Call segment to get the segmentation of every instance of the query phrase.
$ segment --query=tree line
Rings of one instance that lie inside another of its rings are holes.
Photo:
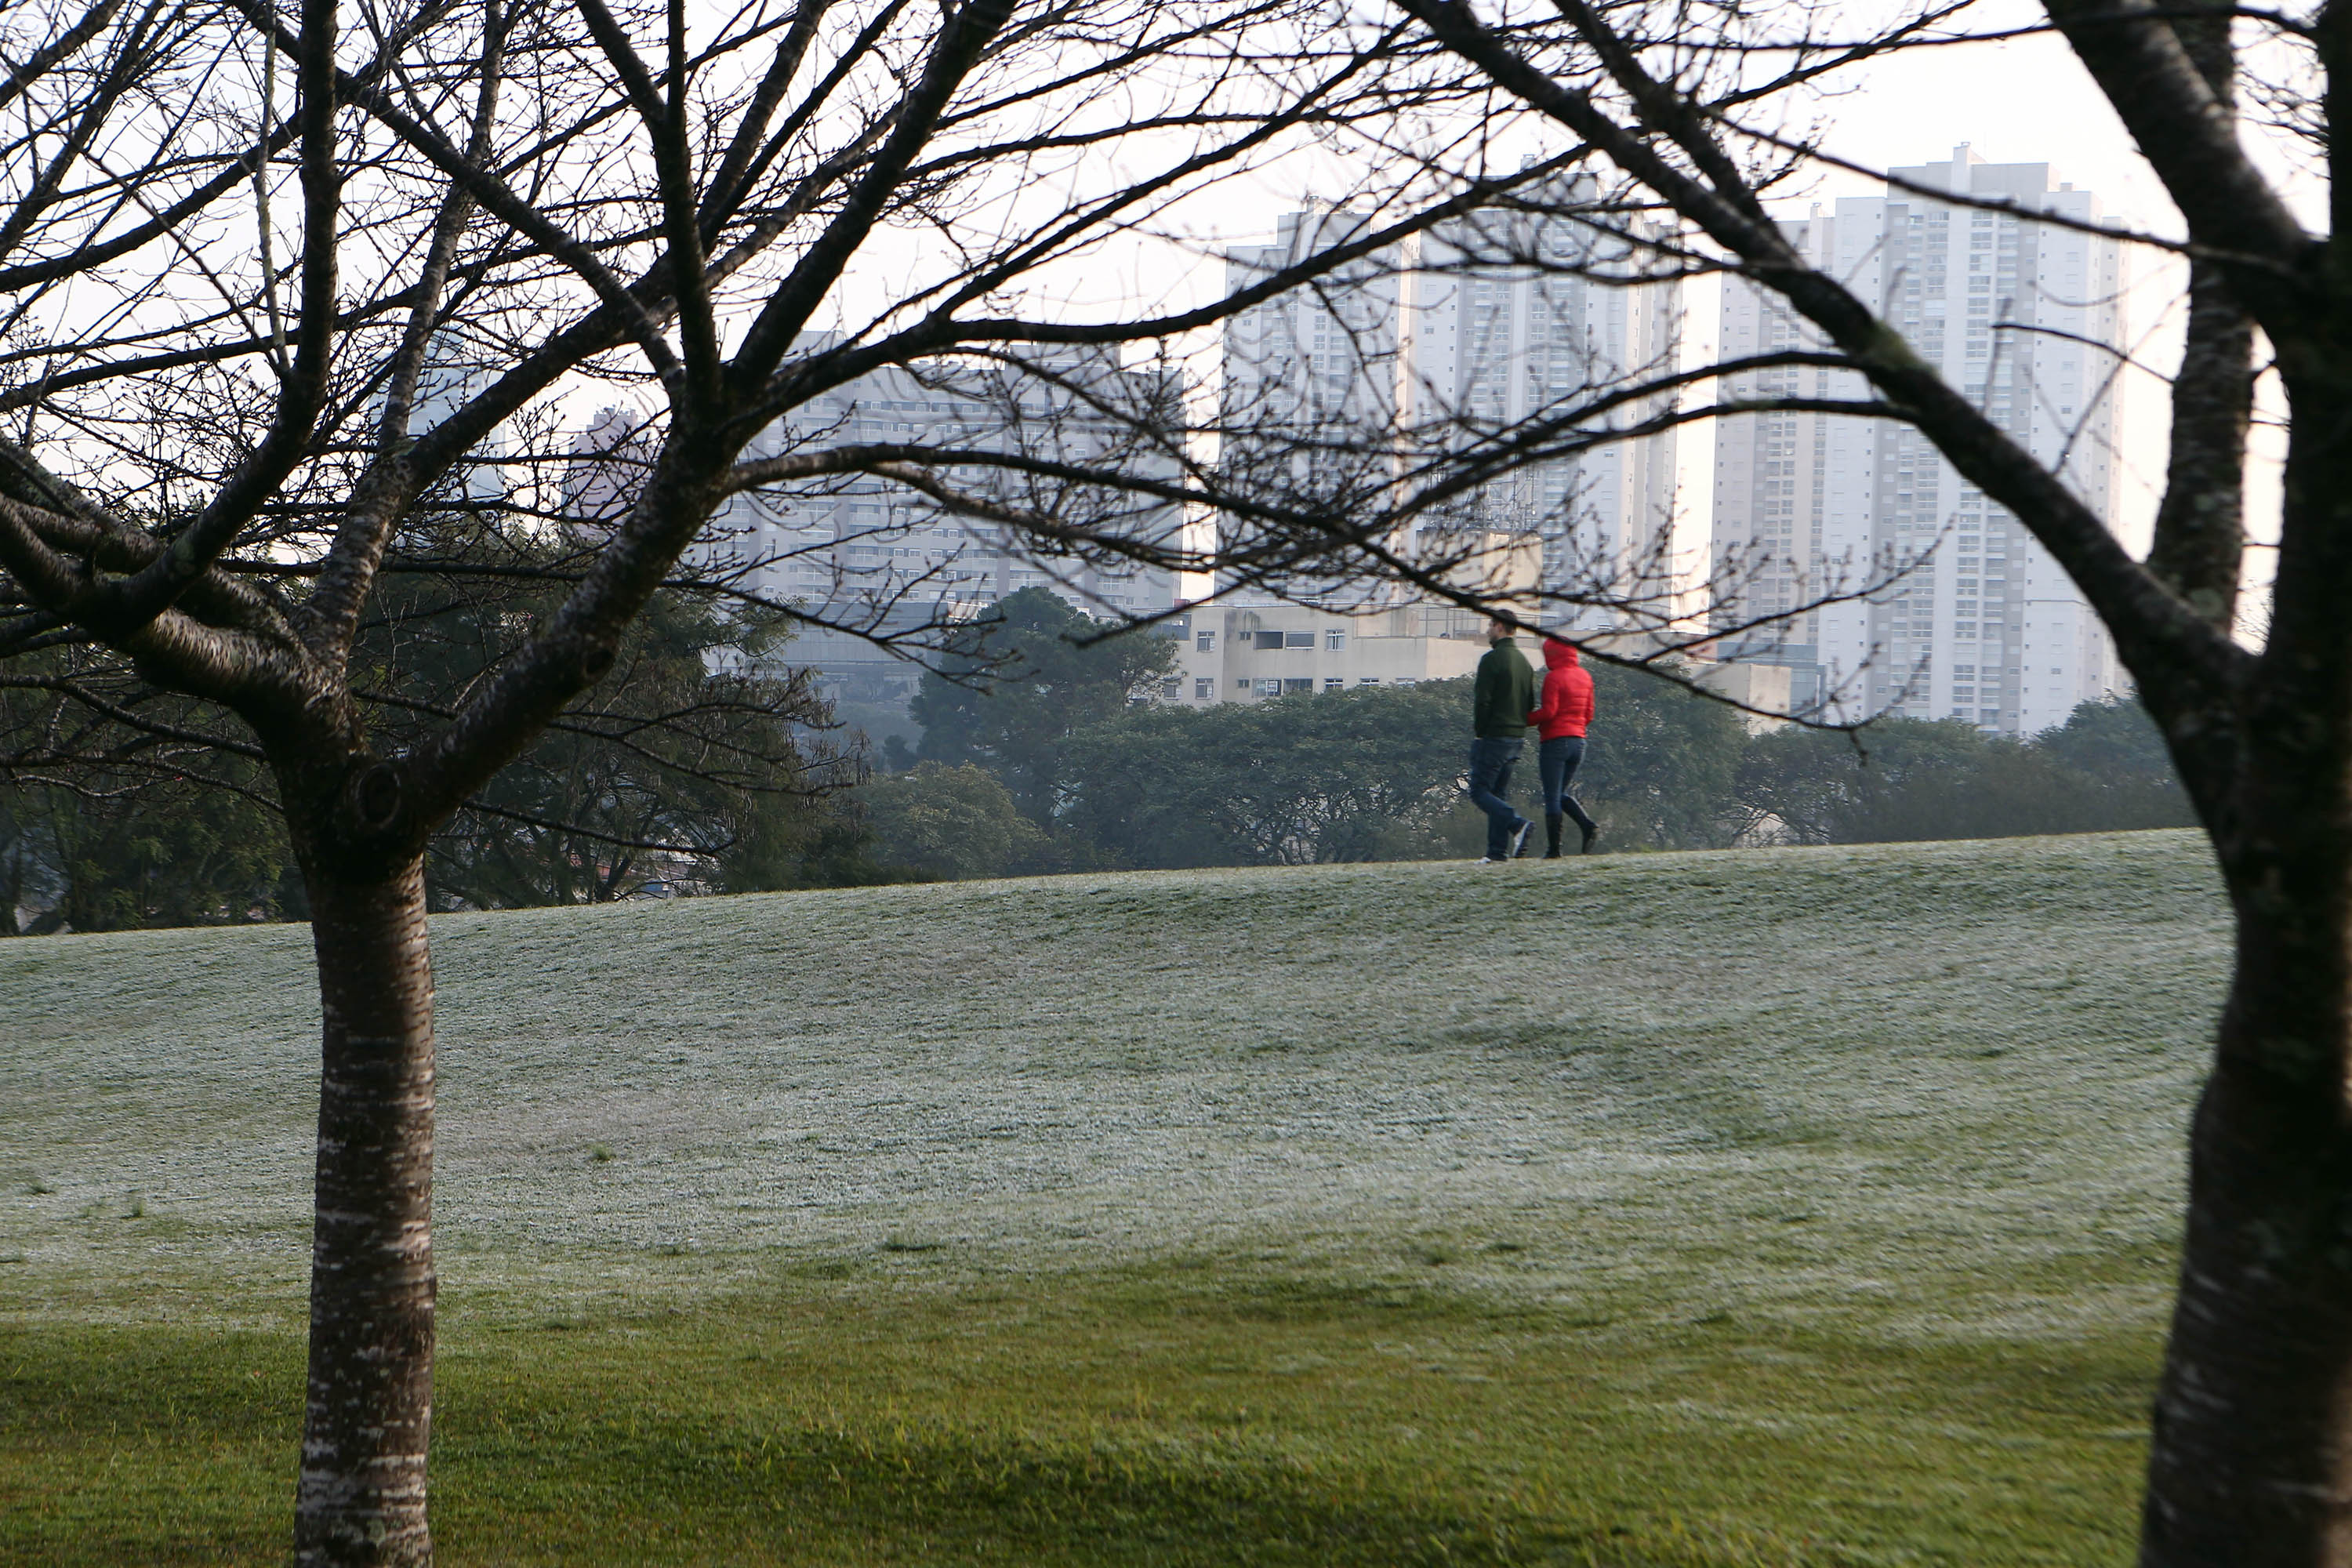
[[[911,708],[925,733],[908,767],[856,791],[874,862],[941,879],[1072,869],[1262,865],[1477,856],[1485,823],[1460,795],[1471,706],[1468,679],[1190,708],[1137,700],[1173,661],[1171,643],[1130,636],[1087,645],[1085,617],[1035,590],[1005,600],[983,646],[1023,670],[1003,691],[983,694],[954,669],[928,676]],[[1638,669],[1593,668],[1600,718],[1577,788],[1612,850],[1639,850],[1993,837],[2192,826],[2194,818],[2155,726],[2133,702],[2084,703],[2064,724],[2025,741],[1989,735],[1964,722],[1886,719],[1856,734],[1787,725],[1752,735],[1732,709]],[[1536,788],[1531,761],[1513,782],[1522,801]]]
[[[928,676],[910,707],[924,739],[869,761],[853,752],[805,678],[737,674],[745,640],[765,657],[790,652],[782,626],[747,624],[672,596],[646,619],[609,690],[619,709],[719,715],[694,741],[575,727],[553,731],[432,842],[425,866],[429,902],[442,910],[593,902],[622,898],[1094,870],[1475,857],[1485,828],[1460,790],[1469,704],[1468,679],[1192,708],[1144,700],[1175,658],[1170,640],[1134,633],[1089,641],[1095,625],[1047,592],[1026,589],[970,628],[950,662]],[[1578,789],[1612,851],[1955,838],[2193,826],[2193,815],[2155,727],[2132,701],[2083,704],[2064,725],[2019,742],[1958,722],[1885,719],[1857,736],[1790,725],[1751,734],[1733,710],[1668,680],[1603,664],[1593,668],[1601,717]],[[114,791],[0,785],[0,927],[86,931],[302,917],[281,820],[254,791],[124,773]],[[517,614],[512,595],[439,603],[409,631],[418,647],[477,647]],[[730,788],[708,765],[719,742],[783,760],[795,788]],[[1532,798],[1532,764],[1514,785]]]
[[[650,893],[756,890],[889,876],[866,860],[843,792],[865,775],[807,673],[780,663],[791,622],[776,611],[671,589],[656,595],[621,640],[609,678],[456,811],[428,839],[423,861],[426,905],[440,911],[608,901]],[[100,725],[58,690],[31,683],[0,689],[0,733],[16,751],[0,773],[0,935],[309,919],[309,902],[269,771],[251,760],[175,742],[164,725],[111,737],[95,757],[79,732]],[[447,711],[481,668],[499,668],[560,604],[566,584],[547,579],[577,546],[563,537],[460,513],[425,518],[402,537],[403,559],[430,564],[395,576],[354,647],[389,734]],[[91,679],[88,661],[58,649],[40,662],[58,681]],[[150,721],[175,719],[180,704],[152,697],[141,706]]]

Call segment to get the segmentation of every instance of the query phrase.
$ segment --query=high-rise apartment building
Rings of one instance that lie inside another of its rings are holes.
[[[1047,554],[1013,529],[943,511],[912,490],[876,476],[853,475],[740,492],[721,507],[695,549],[698,564],[734,572],[740,585],[779,601],[798,601],[835,621],[886,633],[963,617],[1025,587],[1045,588],[1095,616],[1143,617],[1169,610],[1177,602],[1177,574],[1100,553]],[[988,452],[1013,451],[1077,465],[1106,461],[1122,472],[1177,472],[1142,430],[1174,421],[1177,387],[1160,372],[1121,368],[1114,351],[1054,350],[1034,360],[1043,375],[935,366],[877,370],[809,401],[756,436],[742,454],[746,462],[845,444],[901,443]],[[1183,524],[1177,507],[1103,489],[1086,490],[981,464],[950,469],[950,483],[1035,510],[1055,512],[1141,541],[1174,543]],[[913,693],[922,670],[856,635],[812,628],[794,638],[786,658],[818,671],[831,695],[851,702],[893,706]],[[803,346],[814,353],[825,341],[813,334]]]
[[[1235,313],[1224,325],[1219,414],[1220,468],[1225,483],[1239,492],[1282,499],[1345,517],[1384,503],[1393,474],[1397,411],[1398,278],[1402,252],[1393,245],[1374,251],[1307,287],[1284,290]],[[1360,235],[1374,219],[1346,208],[1283,214],[1272,245],[1238,247],[1226,253],[1227,292],[1239,293]],[[1345,556],[1336,555],[1327,572],[1307,553],[1281,575],[1281,589],[1302,601],[1340,608],[1384,596],[1380,586],[1350,582]],[[1228,565],[1227,584],[1256,560],[1257,529],[1247,521],[1228,515],[1219,522],[1219,555]]]
[[[1727,625],[1784,613],[1789,618],[1727,640],[1726,656],[1792,667],[1794,701],[1844,717],[1959,718],[1993,731],[2031,736],[2119,686],[2112,644],[2080,593],[2015,518],[1961,479],[1926,437],[1901,423],[1795,412],[1727,419],[1717,433],[1713,536]],[[1845,199],[1783,227],[1796,247],[1896,325],[1916,351],[2106,520],[2115,510],[2121,247],[2096,228],[2101,211],[2094,195],[2051,182],[2048,163],[1987,164],[1962,145],[1948,162],[1895,169],[1885,195]],[[1821,346],[1818,335],[1776,298],[1734,278],[1724,284],[1721,354],[1727,359]],[[1730,397],[1866,397],[1857,374],[1785,366],[1733,378]],[[1948,192],[2002,210],[1938,199],[1916,187]]]
[[[451,417],[494,382],[497,375],[487,356],[468,344],[461,331],[447,325],[431,334],[409,405],[408,434],[418,437]],[[487,506],[507,500],[509,486],[503,465],[508,455],[503,437],[496,430],[478,441],[440,486],[441,495],[453,502]],[[380,390],[369,400],[369,423],[381,421],[386,395]]]
[[[1563,216],[1500,213],[1464,217],[1435,230],[1418,245],[1402,287],[1398,409],[1410,445],[1421,453],[1465,449],[1535,422],[1566,418],[1592,400],[1672,370],[1679,349],[1679,284],[1626,284],[1641,268],[1635,247],[1619,235]],[[1463,521],[1538,542],[1541,585],[1554,591],[1613,584],[1627,606],[1547,607],[1547,618],[1581,629],[1601,629],[1631,618],[1646,623],[1671,613],[1676,445],[1670,431],[1645,438],[1598,444],[1579,456],[1530,465],[1481,488]],[[1583,428],[1626,427],[1671,407],[1672,395],[1654,395],[1577,423]],[[1591,200],[1589,179],[1570,193]]]
[[[1276,295],[1234,318],[1224,332],[1223,426],[1226,472],[1295,485],[1308,497],[1392,499],[1400,475],[1474,448],[1481,442],[1673,363],[1679,329],[1677,284],[1624,284],[1639,268],[1635,245],[1616,234],[1561,213],[1471,216],[1365,258],[1337,276]],[[1566,588],[1603,580],[1622,584],[1671,569],[1675,445],[1667,433],[1508,472],[1413,523],[1400,549],[1468,562],[1488,586]],[[1227,287],[1239,289],[1360,231],[1372,220],[1359,212],[1329,211],[1285,215],[1273,245],[1230,252]],[[1622,428],[1671,403],[1664,397],[1638,400],[1603,417]],[[1293,580],[1291,595],[1337,605],[1351,597]],[[1588,180],[1570,188],[1561,205],[1593,195]],[[1598,609],[1577,623],[1598,627],[1617,618]],[[1358,589],[1352,599],[1378,602],[1384,591]]]

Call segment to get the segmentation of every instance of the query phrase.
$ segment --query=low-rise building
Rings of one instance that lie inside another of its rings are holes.
[[[1470,675],[1486,648],[1484,616],[1449,606],[1401,605],[1352,615],[1278,603],[1244,607],[1203,606],[1166,623],[1182,648],[1177,670],[1161,692],[1163,700],[1200,706],[1374,685],[1406,686]]]
[[[1486,649],[1486,616],[1450,605],[1412,605],[1346,615],[1292,604],[1242,606],[1200,605],[1162,623],[1162,633],[1180,641],[1180,662],[1159,693],[1160,700],[1194,707],[1381,685],[1400,687],[1471,676]],[[1716,662],[1704,647],[1671,655],[1661,675],[1712,690],[1743,708],[1740,718],[1751,733],[1779,727],[1789,705],[1790,672],[1785,667]],[[1646,633],[1602,633],[1580,635],[1577,640],[1601,652],[1634,658],[1656,650],[1657,639]],[[1523,634],[1519,643],[1531,661],[1541,659],[1532,635]]]
[[[1737,704],[1740,721],[1749,733],[1756,734],[1785,727],[1791,708],[1793,670],[1786,665],[1695,660],[1689,670],[1696,683]]]

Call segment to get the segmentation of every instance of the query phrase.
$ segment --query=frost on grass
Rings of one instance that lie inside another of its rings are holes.
[[[1691,1321],[1722,1310],[1833,1316],[1905,1335],[2059,1334],[2152,1320],[2168,1285],[2186,1111],[2225,970],[2226,920],[2202,846],[2184,833],[1995,843],[1630,858],[1488,868],[1435,864],[1160,874],[789,895],[439,919],[439,1241],[447,1290],[528,1310],[609,1289],[652,1295],[716,1289],[761,1270],[827,1261],[939,1278],[1204,1259],[1555,1300],[1608,1299]],[[0,1121],[0,1312],[60,1300],[83,1312],[299,1310],[305,1255],[316,1005],[303,932],[288,928],[29,940],[0,944],[10,1110]]]

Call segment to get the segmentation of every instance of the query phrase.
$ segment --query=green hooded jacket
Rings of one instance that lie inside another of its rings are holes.
[[[1538,678],[1513,639],[1505,639],[1494,644],[1477,665],[1474,689],[1474,732],[1477,738],[1524,739],[1528,726],[1528,716],[1538,704]]]

